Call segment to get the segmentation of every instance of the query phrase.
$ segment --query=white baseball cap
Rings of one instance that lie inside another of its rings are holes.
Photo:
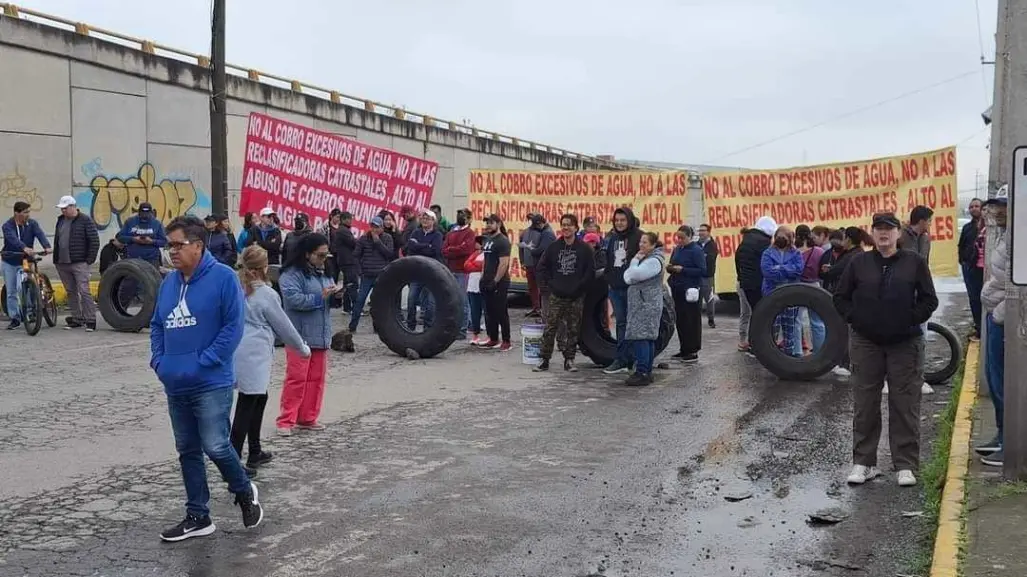
[[[62,196],[56,206],[56,208],[62,209],[71,206],[76,206],[77,203],[74,197],[69,195],[65,195],[67,196]]]
[[[266,207],[262,209],[261,210],[259,214],[261,216],[270,216],[275,214],[275,211],[270,207]]]

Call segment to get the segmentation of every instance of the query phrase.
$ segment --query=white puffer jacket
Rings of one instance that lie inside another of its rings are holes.
[[[988,261],[991,275],[982,288],[981,300],[986,311],[991,313],[996,323],[1000,325],[1004,325],[1006,286],[1008,277],[1007,273],[1009,261],[1007,246],[1009,231],[1005,230],[998,238],[997,244]]]

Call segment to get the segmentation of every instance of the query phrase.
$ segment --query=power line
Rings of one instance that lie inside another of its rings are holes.
[[[849,111],[808,126],[735,151],[703,163],[714,165],[727,158],[762,147],[823,126],[827,124],[865,112],[896,101],[928,91],[935,88],[945,85],[978,73],[976,69],[946,79],[881,101]]]
[[[986,73],[985,75],[984,64],[986,59],[980,11],[979,0],[974,0],[975,4],[975,10],[977,25],[977,30],[979,42],[981,66],[981,77],[985,100],[985,106],[990,102],[990,96],[988,91]]]

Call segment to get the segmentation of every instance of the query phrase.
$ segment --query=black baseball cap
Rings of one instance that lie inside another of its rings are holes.
[[[138,211],[142,213],[143,212],[150,212],[154,211],[152,205],[148,202],[144,202],[139,205],[139,207]]]
[[[210,214],[205,217],[204,221],[207,222],[219,222],[219,219],[217,215],[213,214]]]
[[[888,212],[886,213],[878,213],[873,216],[872,223],[872,228],[876,229],[879,228],[901,228],[901,223],[894,213]]]
[[[1008,206],[1008,197],[995,197],[986,200],[982,206]]]

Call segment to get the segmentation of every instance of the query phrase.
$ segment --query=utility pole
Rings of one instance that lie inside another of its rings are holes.
[[[995,66],[995,91],[993,107],[992,138],[988,188],[988,197],[994,197],[1000,187],[1010,184],[1013,176],[1013,150],[1019,145],[1027,145],[1027,0],[999,0]],[[1004,475],[1007,479],[1027,481],[1027,388],[1022,378],[1027,375],[1027,310],[1022,309],[1027,303],[1027,292],[1013,285],[1010,278],[1007,282],[1004,329],[1005,339],[1005,369],[1004,390],[1005,404],[1004,427]],[[997,239],[996,226],[988,226],[986,244],[989,254]],[[1026,191],[1018,191],[1023,203],[1027,198]],[[1010,222],[1010,247],[1015,232]],[[1017,200],[1010,197],[1010,204]],[[1011,265],[1006,274],[1011,274]]]
[[[228,211],[227,168],[226,82],[225,58],[226,0],[213,0],[211,55],[211,70],[210,141],[212,189],[211,193],[212,213],[226,215]]]

